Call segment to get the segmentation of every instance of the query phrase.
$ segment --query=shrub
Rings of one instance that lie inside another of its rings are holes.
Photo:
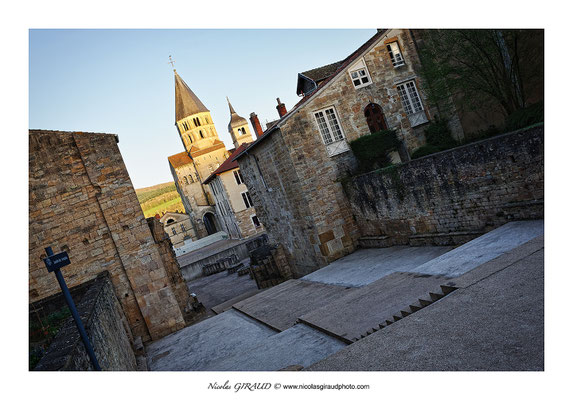
[[[400,143],[395,131],[391,130],[385,130],[358,138],[350,143],[351,148],[355,156],[359,162],[359,168],[361,172],[366,172],[377,168],[381,168],[391,164],[388,154],[392,151],[397,150]]]
[[[505,131],[509,132],[513,131],[544,121],[544,105],[542,100],[540,102],[525,108],[517,110],[507,117],[505,127]]]
[[[427,126],[424,131],[426,139],[427,144],[430,145],[441,148],[443,150],[453,147],[457,144],[453,138],[449,127],[447,119],[441,119],[437,118]]]
[[[411,155],[411,159],[415,159],[444,150],[440,148],[440,147],[432,145],[425,145],[415,150]]]

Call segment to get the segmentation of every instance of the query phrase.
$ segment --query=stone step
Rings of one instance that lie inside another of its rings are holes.
[[[337,301],[357,289],[301,280],[290,280],[234,304],[233,308],[279,331],[286,330],[295,324],[300,316]]]
[[[396,272],[366,286],[358,288],[344,296],[299,317],[300,321],[346,341],[372,334],[374,329],[378,330],[391,323],[398,321],[423,307],[422,303],[418,299],[430,298],[428,293],[439,293],[443,296],[441,285],[445,285],[446,281],[443,277],[401,272]],[[428,300],[423,304],[429,304],[434,300]]]

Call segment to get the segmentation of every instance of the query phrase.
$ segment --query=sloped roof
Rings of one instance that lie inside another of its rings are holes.
[[[187,152],[182,152],[168,157],[169,162],[173,168],[177,168],[187,164],[192,163],[192,159],[189,156]]]
[[[252,143],[243,143],[216,169],[203,183],[204,185],[208,183],[218,175],[222,173],[239,167],[237,161],[235,161],[234,157],[245,150]]]
[[[327,78],[333,74],[344,61],[342,60],[337,62],[320,67],[303,72],[301,74],[311,79],[317,83]]]
[[[286,114],[278,120],[278,123],[269,128],[251,144],[251,148],[255,146],[275,131],[279,126],[279,124],[298,111],[298,109],[315,96],[319,91],[323,87],[342,72],[365,51],[379,39],[387,33],[389,29],[378,29],[376,33],[367,41],[341,62],[327,65],[330,66],[338,63],[336,70],[329,76],[321,81],[318,85],[317,89],[310,94],[304,97]],[[232,157],[236,159],[240,158],[244,153],[244,151]],[[321,69],[325,67],[321,67],[316,69]],[[323,72],[327,71],[326,68]]]
[[[209,111],[178,74],[175,70],[175,102],[176,122],[186,117],[202,112],[207,112]]]
[[[200,149],[193,145],[189,151],[191,158],[196,157],[225,147],[225,144],[221,141],[217,139],[215,140],[214,140],[211,146],[206,148]]]

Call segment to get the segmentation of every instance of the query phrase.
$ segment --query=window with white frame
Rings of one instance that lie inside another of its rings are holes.
[[[353,65],[349,67],[348,72],[351,78],[353,84],[355,88],[359,88],[370,85],[372,82],[368,69],[363,58],[361,58]]]
[[[397,85],[398,90],[402,104],[410,121],[410,123],[413,127],[424,123],[428,121],[418,92],[414,81],[410,81]]]
[[[241,195],[245,204],[246,208],[250,208],[253,207],[253,203],[251,198],[248,192],[242,192]]]
[[[369,77],[365,68],[361,68],[361,69],[350,72],[353,84],[354,84],[355,88],[357,88],[365,86],[371,83]]]
[[[322,138],[325,144],[329,144],[335,142],[344,140],[344,136],[339,123],[334,107],[331,107],[326,109],[321,110],[314,113]]]
[[[391,60],[394,67],[398,67],[404,65],[405,63],[402,55],[400,49],[399,45],[397,41],[393,41],[395,42],[388,43],[386,46]]]
[[[240,170],[236,170],[232,173],[234,173],[234,175],[237,185],[244,183],[243,177],[242,176]]]
[[[260,222],[257,216],[256,215],[252,215],[251,218],[253,225],[257,228],[261,226]]]

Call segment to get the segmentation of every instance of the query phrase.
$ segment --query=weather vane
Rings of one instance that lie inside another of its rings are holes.
[[[175,61],[173,60],[171,55],[169,55],[169,60],[171,61],[167,62],[172,65],[173,70],[175,71],[174,65]]]

